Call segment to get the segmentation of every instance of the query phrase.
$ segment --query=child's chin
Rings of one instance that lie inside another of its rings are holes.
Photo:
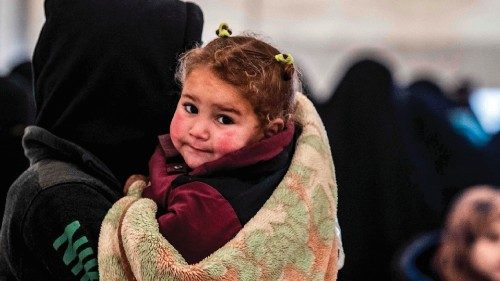
[[[188,161],[190,162],[186,162],[186,165],[191,169],[195,169],[204,164],[204,162],[200,161]]]
[[[195,169],[207,163],[217,160],[218,158],[213,157],[213,155],[208,156],[210,157],[192,157],[188,160],[185,159],[186,165],[191,169]],[[201,156],[205,156],[207,155],[203,155]]]

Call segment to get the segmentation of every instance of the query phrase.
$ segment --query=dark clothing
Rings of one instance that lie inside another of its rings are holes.
[[[430,223],[430,213],[417,186],[410,176],[412,164],[403,145],[401,127],[398,122],[400,118],[396,109],[395,91],[397,90],[390,69],[380,62],[370,59],[363,59],[353,63],[339,82],[330,100],[318,110],[328,133],[337,176],[339,202],[338,211],[339,222],[342,229],[343,244],[346,254],[345,266],[339,272],[339,280],[357,281],[362,280],[371,280],[375,276],[381,280],[391,280],[395,255],[399,248]]]
[[[18,176],[30,165],[24,154],[21,142],[24,128],[28,125],[33,124],[34,114],[34,104],[32,96],[32,92],[27,86],[31,81],[27,82],[24,78],[19,75],[12,74],[6,77],[0,77],[0,154],[7,165],[2,168],[2,176],[0,179],[0,223],[3,216],[4,207],[7,192],[9,187]]]
[[[434,260],[436,252],[439,247],[441,235],[441,231],[437,230],[422,233],[418,236],[402,249],[397,265],[397,271],[399,278],[398,280],[405,281],[427,281],[440,280],[439,276],[435,269]]]
[[[26,126],[34,123],[34,106],[31,92],[26,87],[24,83],[27,83],[20,76],[8,76],[6,77],[0,77],[0,135],[13,134],[9,131],[16,126],[21,125]],[[22,129],[20,133],[22,136]]]
[[[271,137],[226,155],[216,161],[208,162],[193,170],[189,171],[181,156],[174,148],[169,135],[160,136],[160,145],[150,161],[150,168],[151,186],[145,189],[143,196],[154,200],[159,206],[159,219],[160,231],[175,248],[181,253],[188,263],[197,263],[225,244],[238,233],[242,226],[254,216],[271,195],[287,171],[293,152],[293,143],[294,127],[291,123],[287,129]]]
[[[167,132],[164,124],[169,124],[177,104],[180,89],[174,79],[178,55],[200,40],[203,21],[202,12],[195,4],[169,0],[148,1],[138,0],[77,1],[52,0],[45,3],[46,21],[41,31],[33,56],[35,97],[37,108],[36,125],[45,128],[56,135],[78,144],[96,155],[108,166],[112,168],[113,174],[123,183],[130,174],[147,173],[147,162],[156,145],[156,137]]]
[[[169,122],[178,101],[178,87],[173,80],[177,55],[201,39],[203,19],[201,11],[197,5],[171,0],[146,1],[132,0],[85,1],[81,0],[45,0],[46,21],[40,34],[33,56],[34,91],[37,110],[35,126],[26,130],[23,141],[26,153],[32,164],[15,182],[9,192],[0,237],[0,277],[9,275],[21,280],[98,280],[96,258],[98,239],[101,221],[108,210],[121,194],[125,179],[129,174],[146,172],[148,159],[156,145],[156,136],[165,132],[164,124]]]
[[[120,197],[120,184],[105,165],[93,155],[75,144],[57,137],[40,127],[31,126],[26,129],[23,144],[31,165],[14,183],[9,190],[5,218],[2,225],[1,239],[2,259],[0,265],[3,267],[7,265],[13,275],[19,280],[50,280],[59,279],[64,280],[79,279],[87,276],[91,280],[97,280],[91,277],[97,274],[97,239],[102,219],[114,201]],[[69,241],[57,248],[53,245],[58,238],[68,233],[65,229],[73,223],[79,225]],[[79,259],[75,256],[69,256],[66,263],[64,257],[68,248],[79,254],[85,251],[89,252],[88,256]],[[72,267],[88,264],[88,268],[77,270],[77,274],[71,273]],[[78,238],[86,241],[79,247],[72,245]],[[77,204],[80,208],[73,208]]]
[[[408,88],[408,97],[404,107],[406,124],[417,154],[424,165],[420,166],[416,173],[426,182],[424,190],[427,201],[431,201],[439,219],[439,225],[433,227],[438,228],[444,221],[444,217],[453,199],[461,190],[474,185],[500,185],[500,180],[498,169],[500,162],[499,154],[495,152],[491,145],[493,140],[488,144],[477,145],[472,142],[453,125],[453,118],[464,114],[472,114],[469,108],[450,100],[437,84],[429,80],[419,80],[411,84]],[[475,119],[474,115],[468,116]]]

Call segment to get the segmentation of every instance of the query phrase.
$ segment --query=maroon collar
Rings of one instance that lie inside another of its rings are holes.
[[[254,164],[262,161],[266,161],[272,159],[284,150],[289,145],[293,138],[295,127],[294,122],[288,122],[286,129],[279,133],[268,138],[265,138],[258,142],[244,147],[231,153],[225,155],[218,159],[204,164],[189,172],[190,175],[196,176],[203,175],[216,171],[231,169],[237,168]],[[169,134],[159,136],[159,142],[167,158],[179,156],[179,152],[174,147]]]

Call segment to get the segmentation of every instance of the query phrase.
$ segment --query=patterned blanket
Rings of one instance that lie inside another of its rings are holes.
[[[269,199],[257,213],[231,241],[197,264],[189,265],[160,233],[155,216],[157,208],[152,200],[139,197],[146,184],[144,181],[136,181],[130,187],[127,195],[115,203],[106,216],[101,227],[98,255],[99,274],[101,280],[336,280],[339,255],[342,251],[340,239],[336,234],[337,190],[334,168],[327,137],[322,123],[312,103],[302,94],[297,94],[296,122],[303,130],[297,141],[296,148],[291,164],[284,178]]]

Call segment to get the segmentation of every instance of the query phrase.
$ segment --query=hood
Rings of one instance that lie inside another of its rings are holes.
[[[105,1],[87,0],[45,0],[46,21],[42,29],[33,56],[34,88],[37,110],[35,124],[46,129],[57,136],[75,143],[91,152],[105,163],[122,183],[131,173],[147,173],[148,160],[154,149],[158,135],[167,132],[178,100],[179,88],[174,79],[177,56],[201,41],[203,18],[202,10],[193,3],[165,0],[109,0]]]

